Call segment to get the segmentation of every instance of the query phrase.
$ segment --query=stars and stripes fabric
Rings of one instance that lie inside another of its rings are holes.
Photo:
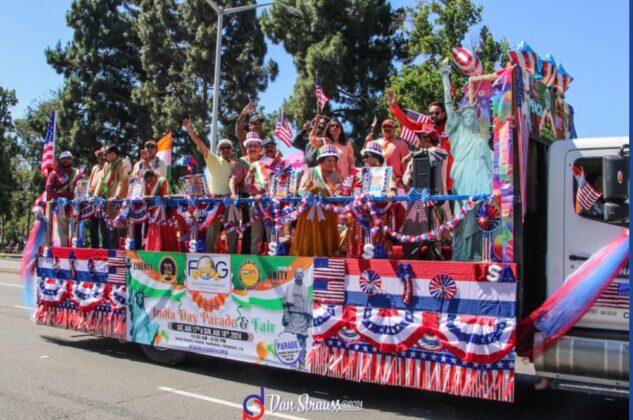
[[[316,85],[315,90],[318,111],[321,112],[323,109],[325,105],[329,100],[329,99],[325,94],[321,86],[320,76],[316,75]]]
[[[369,261],[346,259],[345,299],[343,304],[322,304],[315,301],[313,315],[313,345],[308,355],[307,364],[311,372],[344,379],[415,388],[459,395],[506,401],[512,401],[514,397],[514,360],[516,292],[516,264],[504,264],[503,270],[510,273],[504,282],[486,280],[487,267],[481,263],[411,262],[413,300],[406,305],[402,298],[404,283],[398,276],[397,261],[375,260]],[[380,278],[380,285],[367,293],[368,285],[375,283]]]
[[[594,304],[594,306],[624,309],[628,309],[630,304],[629,300],[630,296],[630,284],[628,279],[623,279],[619,278],[610,283]]]
[[[286,146],[290,147],[292,144],[292,130],[287,119],[286,119],[284,110],[282,108],[280,116],[276,124],[273,134],[283,142]]]
[[[55,153],[56,133],[57,111],[53,111],[45,134],[41,165],[40,171],[43,176],[47,176],[47,173],[55,169]]]
[[[341,259],[326,258],[322,257],[318,257],[314,259],[313,282],[314,302],[321,304],[343,304],[345,291],[345,260]]]
[[[575,203],[575,210],[578,215],[583,210],[587,210],[591,208],[602,195],[602,193],[594,189],[586,179],[583,168],[573,166],[572,169],[573,174],[577,182],[577,189]]]
[[[414,111],[410,109],[405,109],[405,113],[408,119],[420,124],[427,124],[432,122],[430,117],[418,112]],[[415,132],[405,126],[401,126],[400,137],[408,143],[417,148],[418,142],[418,138]]]
[[[36,272],[39,278],[36,290],[36,303],[35,320],[39,324],[85,332],[96,335],[123,339],[127,338],[126,321],[126,291],[125,286],[126,252],[103,249],[52,248],[49,256],[38,258]]]

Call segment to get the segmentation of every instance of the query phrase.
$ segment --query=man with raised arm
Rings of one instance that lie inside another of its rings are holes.
[[[217,149],[218,155],[211,152],[204,142],[195,132],[191,120],[185,119],[183,124],[189,136],[196,146],[198,150],[202,155],[211,178],[207,182],[210,196],[216,198],[222,198],[229,195],[229,181],[231,174],[236,162],[232,157],[233,153],[233,146],[231,141],[227,139],[222,139],[218,142]],[[216,252],[217,239],[222,229],[222,227],[219,215],[222,214],[225,220],[228,220],[229,207],[221,206],[216,212],[216,216],[211,220],[207,221],[208,226],[205,243],[207,252]],[[227,234],[228,249],[230,253],[235,253],[237,249],[237,236],[233,234],[230,238]]]

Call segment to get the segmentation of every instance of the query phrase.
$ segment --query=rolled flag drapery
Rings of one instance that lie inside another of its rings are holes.
[[[622,234],[614,239],[608,244],[593,255],[566,279],[562,287],[551,296],[537,309],[519,325],[519,348],[527,350],[535,332],[539,331],[544,334],[543,342],[537,343],[527,352],[531,358],[538,357],[564,335],[582,318],[629,260],[629,230],[624,228]]]

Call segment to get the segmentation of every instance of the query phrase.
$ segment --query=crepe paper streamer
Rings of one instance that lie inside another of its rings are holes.
[[[524,70],[533,75],[536,75],[537,66],[538,62],[538,56],[531,48],[528,44],[523,41],[518,44],[517,49],[509,51],[509,55],[510,61],[514,64],[520,66]]]
[[[483,74],[483,66],[481,61],[471,50],[461,47],[454,47],[452,50],[452,57],[455,63],[466,75],[471,76],[477,76]]]
[[[556,80],[557,71],[556,66],[555,60],[551,54],[547,54],[544,58],[540,58],[538,64],[538,73],[536,77],[540,82],[549,87],[553,86]]]
[[[562,65],[563,64],[558,64],[557,68],[556,79],[554,85],[554,89],[558,92],[560,96],[564,97],[566,91],[573,80],[573,77],[568,74]]]
[[[544,340],[529,351],[530,357],[537,357],[554,344],[563,336],[582,318],[629,260],[629,229],[624,229],[622,234],[595,253],[576,270],[567,277],[562,287],[551,296],[527,318],[520,323],[519,330],[519,342],[522,348],[527,349],[535,331],[541,331],[544,335]]]

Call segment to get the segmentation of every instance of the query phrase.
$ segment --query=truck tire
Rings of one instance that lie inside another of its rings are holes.
[[[152,362],[162,365],[167,366],[175,366],[181,363],[185,360],[186,356],[186,352],[177,350],[169,349],[158,347],[151,345],[140,345],[141,349],[146,357]]]

